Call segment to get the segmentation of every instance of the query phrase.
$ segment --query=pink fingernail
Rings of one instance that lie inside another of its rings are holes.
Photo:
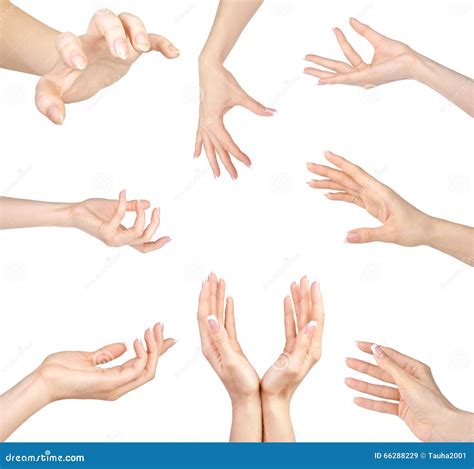
[[[264,108],[264,112],[268,113],[272,115],[273,115],[279,112],[278,111],[278,110],[271,108]]]
[[[375,358],[378,359],[385,357],[386,355],[382,347],[378,345],[374,344],[371,347],[372,352]]]
[[[214,332],[216,332],[219,330],[220,326],[218,321],[215,315],[211,315],[207,317],[210,329]]]
[[[140,33],[136,35],[135,40],[139,49],[144,52],[146,52],[150,50],[150,43],[148,37],[148,36],[143,33]]]
[[[71,57],[71,61],[74,66],[77,70],[83,70],[85,69],[87,64],[86,63],[85,59],[80,54],[76,54]]]
[[[59,108],[56,106],[51,106],[48,110],[47,114],[50,119],[55,123],[60,125],[61,124],[62,124],[64,119],[61,113]]]
[[[317,322],[313,320],[309,322],[306,327],[305,330],[306,335],[311,337],[313,335],[314,331],[317,326]]]
[[[114,44],[114,48],[116,53],[120,59],[125,60],[127,57],[129,52],[128,47],[128,46],[125,41],[121,38],[115,40]]]
[[[349,243],[353,243],[358,242],[360,238],[359,234],[351,232],[349,232],[346,237],[346,241]]]

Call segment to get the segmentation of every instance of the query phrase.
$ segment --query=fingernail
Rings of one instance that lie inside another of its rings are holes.
[[[215,315],[211,315],[207,317],[210,328],[213,332],[217,332],[219,330],[220,326],[218,321]]]
[[[329,198],[330,194],[329,192],[322,194],[327,198],[329,199],[330,197]]]
[[[64,119],[59,108],[56,106],[51,106],[48,110],[47,114],[50,119],[55,123],[58,124],[62,124]]]
[[[333,27],[332,30],[335,34],[336,32],[336,27]]]
[[[371,347],[372,352],[375,358],[378,359],[382,358],[386,355],[381,346],[374,344]]]
[[[121,38],[115,40],[114,45],[115,51],[119,58],[123,59],[124,61],[127,57],[129,50],[128,51],[128,46],[125,41]]]
[[[172,346],[173,346],[179,341],[176,339],[172,339],[171,347]]]
[[[314,331],[317,326],[317,322],[313,320],[309,322],[306,327],[305,330],[306,335],[311,337],[313,335]]]
[[[173,46],[171,46],[170,49],[173,54],[175,54],[175,56],[179,56],[180,54],[180,50]]]
[[[359,234],[351,232],[349,232],[346,237],[346,241],[349,243],[353,243],[358,242],[360,238]]]
[[[278,111],[278,110],[271,108],[264,108],[264,112],[269,114],[273,115],[279,112]]]
[[[149,51],[150,47],[150,43],[148,37],[148,36],[143,33],[140,33],[135,36],[135,40],[139,49],[145,52]]]
[[[316,78],[315,83],[317,85],[321,84],[320,83],[320,78]]]
[[[74,66],[77,70],[84,70],[86,67],[86,62],[83,56],[79,54],[76,54],[71,57],[71,61]]]
[[[155,209],[156,211],[157,216],[160,216],[161,214],[161,209],[162,208],[158,207]]]

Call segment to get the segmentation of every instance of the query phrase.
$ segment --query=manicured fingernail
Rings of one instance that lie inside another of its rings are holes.
[[[333,27],[332,30],[335,34],[337,30],[336,27]]]
[[[346,241],[349,243],[353,243],[358,242],[360,238],[358,233],[349,232],[346,237]]]
[[[371,347],[372,352],[375,358],[378,359],[382,358],[386,355],[382,347],[378,345],[374,344]]]
[[[170,46],[170,50],[175,56],[179,56],[180,54],[180,50],[173,46]]]
[[[219,330],[220,326],[218,321],[215,315],[211,315],[207,317],[209,325],[209,326],[213,332],[217,332]]]
[[[313,335],[314,331],[317,326],[317,322],[313,320],[309,322],[306,327],[305,330],[306,335],[311,337]]]
[[[170,347],[174,346],[178,341],[177,339],[172,339],[172,341]]]
[[[318,85],[320,84],[320,78],[316,78],[315,80],[315,84]]]
[[[173,240],[172,239],[171,237],[167,237],[166,241],[165,242],[166,245],[168,243]]]
[[[115,40],[114,45],[115,51],[119,58],[123,59],[124,61],[127,57],[129,50],[128,51],[128,46],[125,41],[121,38]]]
[[[135,40],[139,49],[145,52],[149,51],[150,47],[150,43],[148,37],[148,36],[143,33],[140,33],[135,36]]]
[[[156,211],[157,216],[160,216],[161,214],[161,209],[162,208],[158,207],[155,209]]]
[[[86,62],[83,56],[79,54],[75,54],[71,57],[71,61],[74,67],[78,70],[84,70],[86,67]]]
[[[60,109],[56,106],[51,106],[48,110],[47,114],[50,119],[55,123],[58,124],[62,124],[64,119],[63,115],[61,113]]]
[[[264,112],[269,114],[273,115],[279,112],[278,111],[278,110],[271,108],[264,108]]]

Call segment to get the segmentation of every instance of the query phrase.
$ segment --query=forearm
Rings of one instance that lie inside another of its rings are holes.
[[[223,63],[236,43],[240,35],[263,2],[263,0],[221,0],[219,4],[215,19],[207,41],[201,53],[200,61],[214,61]]]
[[[4,197],[0,197],[0,229],[53,226],[58,226],[62,227],[69,226],[70,220],[70,210],[73,204],[45,202],[27,200]]]
[[[430,228],[425,244],[456,258],[469,265],[474,267],[474,228],[468,226],[462,225],[436,218],[431,218]]]
[[[474,80],[433,61],[417,53],[413,67],[413,78],[418,81],[430,87],[474,118]]]
[[[49,403],[50,401],[46,387],[37,374],[34,373],[28,376],[15,386],[4,394],[0,396],[0,442],[6,439],[29,418]]]
[[[232,424],[230,436],[230,442],[262,442],[262,410],[260,396],[256,395],[257,396],[248,397],[238,400],[232,401]]]
[[[55,45],[56,38],[59,32],[42,23],[7,1],[1,0],[0,5],[0,67],[37,75],[42,75],[52,68],[58,57]]]
[[[289,400],[262,395],[263,427],[263,441],[268,442],[295,442],[295,437],[291,420],[290,409],[290,402]]]

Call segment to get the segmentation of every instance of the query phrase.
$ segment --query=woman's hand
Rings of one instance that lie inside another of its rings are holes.
[[[250,168],[251,162],[249,157],[241,151],[224,126],[224,115],[235,106],[242,106],[260,116],[272,116],[276,110],[265,107],[253,99],[243,90],[230,72],[221,64],[217,63],[201,62],[199,70],[201,97],[198,128],[196,138],[194,158],[199,157],[203,146],[213,172],[216,178],[220,176],[220,169],[217,157],[234,180],[239,176],[230,156],[232,156]]]
[[[399,416],[407,425],[417,438],[423,441],[474,441],[474,414],[462,411],[453,406],[443,395],[435,382],[430,369],[427,365],[392,349],[365,342],[357,342],[359,349],[374,356],[377,365],[353,358],[347,358],[347,364],[350,368],[384,382],[396,386],[373,384],[353,378],[346,378],[347,387],[384,400],[377,400],[360,397],[355,398],[354,402],[359,406],[367,409]]]
[[[163,325],[159,323],[152,329],[147,329],[144,336],[146,345],[146,349],[138,338],[134,342],[135,357],[118,366],[107,368],[101,366],[118,358],[126,352],[126,346],[122,343],[111,344],[93,352],[62,352],[51,355],[32,373],[4,394],[0,395],[0,414],[2,418],[0,429],[0,441],[4,440],[29,418],[44,407],[54,401],[66,399],[95,399],[112,401],[154,379],[159,358],[176,342],[172,339],[163,339]]]
[[[150,222],[147,226],[145,210],[151,206],[147,200],[138,200],[127,201],[125,191],[120,191],[119,200],[95,199],[89,199],[78,204],[74,204],[70,210],[70,225],[79,229],[99,239],[109,246],[119,246],[128,245],[143,253],[147,253],[159,249],[172,239],[168,237],[162,237],[155,241],[151,241],[160,224],[160,208],[153,208]],[[136,217],[134,225],[127,229],[121,223],[127,212],[136,212]]]
[[[230,441],[247,441],[262,442],[262,413],[259,389],[260,385],[260,379],[255,370],[245,356],[237,339],[234,311],[234,305],[232,297],[225,298],[225,283],[223,279],[217,280],[216,275],[212,273],[203,283],[199,298],[198,313],[198,322],[203,353],[223,383],[232,401],[232,426],[230,436]]]
[[[89,98],[102,89],[114,83],[124,76],[141,54],[151,51],[161,52],[165,58],[176,58],[180,53],[165,37],[148,33],[142,21],[134,15],[127,13],[116,15],[107,9],[97,11],[91,20],[87,33],[79,37],[71,33],[61,33],[56,40],[56,46],[60,57],[56,64],[39,80],[36,91],[36,104],[40,112],[56,124],[62,124],[65,116],[65,103],[78,102]]]
[[[172,339],[163,339],[163,326],[159,323],[154,326],[153,330],[147,329],[144,335],[146,350],[140,339],[135,339],[134,344],[135,357],[120,365],[109,368],[104,368],[100,366],[115,360],[126,352],[126,345],[122,343],[110,344],[94,352],[63,352],[52,354],[45,359],[36,372],[47,385],[52,401],[63,399],[89,399],[114,400],[152,380],[155,376],[158,359],[176,342]]]
[[[374,49],[374,53],[371,63],[365,63],[361,57],[353,48],[339,28],[333,28],[338,42],[346,58],[349,63],[334,60],[311,54],[307,55],[305,59],[327,70],[311,67],[305,68],[304,73],[315,76],[319,79],[319,84],[346,84],[369,88],[400,80],[414,78],[414,65],[417,53],[404,43],[385,37],[371,28],[351,17],[350,22],[353,29],[370,42]]]
[[[202,352],[225,386],[233,402],[259,394],[260,379],[255,370],[244,355],[237,339],[234,311],[234,303],[232,297],[225,298],[225,283],[223,279],[218,280],[215,274],[211,273],[208,278],[203,284],[199,297],[198,316],[199,329],[201,338]]]
[[[352,230],[347,234],[346,241],[350,243],[364,243],[378,241],[398,244],[404,246],[417,246],[426,243],[432,225],[433,219],[410,204],[391,189],[371,176],[362,169],[343,158],[328,151],[325,154],[326,159],[339,169],[335,169],[324,165],[308,163],[307,168],[313,173],[326,179],[308,181],[309,186],[316,189],[327,189],[338,192],[330,192],[325,194],[328,200],[341,201],[355,204],[366,210],[384,225],[377,228],[363,228]]]
[[[315,282],[310,287],[307,278],[303,276],[298,287],[295,281],[291,286],[291,300],[288,295],[284,301],[284,321],[286,341],[283,353],[265,374],[261,383],[262,396],[268,396],[289,401],[301,382],[311,369],[320,359],[322,350],[321,346],[324,323],[324,309],[319,284]]]

